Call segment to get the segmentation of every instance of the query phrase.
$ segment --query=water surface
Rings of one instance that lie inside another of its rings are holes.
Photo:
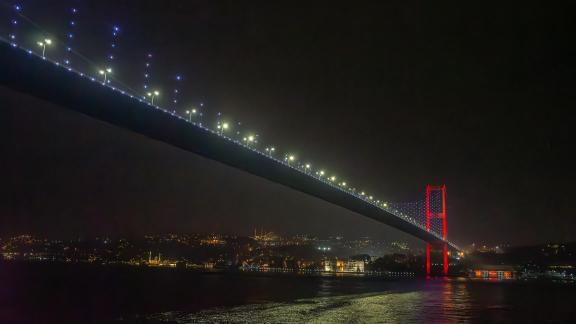
[[[380,278],[338,277],[307,277],[292,275],[264,275],[224,273],[198,273],[184,270],[41,263],[0,263],[0,322],[37,323],[232,323],[470,323],[497,322],[520,323],[550,322],[555,323],[576,322],[574,304],[576,289],[573,285],[531,282],[481,282],[462,279],[419,279],[390,281]]]

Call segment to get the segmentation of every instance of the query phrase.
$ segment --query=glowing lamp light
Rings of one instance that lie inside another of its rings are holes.
[[[265,147],[265,151],[271,156],[275,151],[275,148],[273,147],[268,147],[266,149]]]
[[[155,97],[159,96],[160,94],[161,93],[157,90],[153,90],[155,91],[149,92],[148,91],[147,96],[151,98],[151,104],[154,105],[154,101]]]
[[[106,84],[108,82],[107,77],[108,74],[112,73],[112,69],[108,67],[109,68],[99,70],[99,74],[103,76],[103,84]]]
[[[197,114],[197,110],[196,109],[192,109],[190,110],[186,110],[186,114],[190,115],[194,115]]]
[[[42,57],[45,57],[46,46],[52,44],[52,40],[47,38],[42,41],[38,41],[37,44],[38,46],[42,47]]]
[[[223,134],[225,130],[229,129],[230,126],[229,125],[227,122],[222,122],[217,125],[217,129],[219,130],[221,135]]]

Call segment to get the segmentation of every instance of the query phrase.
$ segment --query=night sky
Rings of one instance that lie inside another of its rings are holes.
[[[72,3],[80,10],[76,49],[95,62],[103,62],[110,26],[122,26],[114,77],[134,88],[141,88],[144,57],[148,51],[154,52],[152,83],[166,94],[158,103],[167,105],[176,73],[185,77],[180,110],[205,101],[208,125],[219,111],[239,129],[259,133],[262,143],[271,143],[284,152],[294,152],[302,159],[329,170],[358,187],[388,201],[422,200],[426,183],[448,185],[448,235],[461,246],[474,242],[524,244],[576,239],[575,227],[573,141],[576,63],[574,8],[530,1],[513,4],[412,1],[332,1],[313,5],[290,1],[99,1],[24,1],[26,15],[57,37],[65,32],[66,16],[64,8]],[[382,239],[408,238],[400,232],[331,204],[203,158],[12,91],[0,87],[0,235],[31,233],[48,236],[81,237],[105,234],[127,236],[164,232],[220,232],[250,234],[256,226],[283,234],[366,236]],[[0,29],[4,35],[9,21],[3,21]]]

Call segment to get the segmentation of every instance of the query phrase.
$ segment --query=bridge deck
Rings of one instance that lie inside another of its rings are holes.
[[[322,181],[298,169],[241,144],[232,139],[221,136],[209,129],[193,125],[184,119],[152,106],[117,89],[107,86],[103,86],[100,82],[43,59],[22,49],[0,42],[0,84],[18,91],[24,92],[64,107],[169,144],[284,185],[319,198],[393,227],[430,243],[445,243],[437,234],[428,232],[420,225],[414,223],[392,210],[387,210],[370,202],[360,198],[328,182]],[[452,243],[446,242],[453,248],[458,249]]]

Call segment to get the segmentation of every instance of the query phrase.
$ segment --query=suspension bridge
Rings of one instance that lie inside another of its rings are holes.
[[[460,251],[457,245],[448,240],[446,217],[446,186],[427,186],[424,199],[413,203],[395,204],[374,197],[326,174],[325,170],[315,170],[307,163],[302,163],[291,154],[280,155],[274,147],[259,147],[251,134],[240,139],[227,133],[228,124],[220,120],[213,129],[192,118],[194,111],[189,110],[184,114],[179,114],[174,110],[164,109],[153,102],[157,94],[152,90],[148,96],[134,93],[109,81],[106,74],[112,72],[108,67],[93,73],[80,71],[70,66],[68,56],[58,60],[46,57],[46,48],[51,39],[42,39],[34,50],[18,44],[14,33],[9,33],[9,37],[0,37],[0,85],[25,93],[94,118],[166,143],[308,194],[383,223],[420,239],[426,242],[426,272],[431,273],[431,249],[439,249],[442,253],[442,273],[448,274],[449,250]]]

